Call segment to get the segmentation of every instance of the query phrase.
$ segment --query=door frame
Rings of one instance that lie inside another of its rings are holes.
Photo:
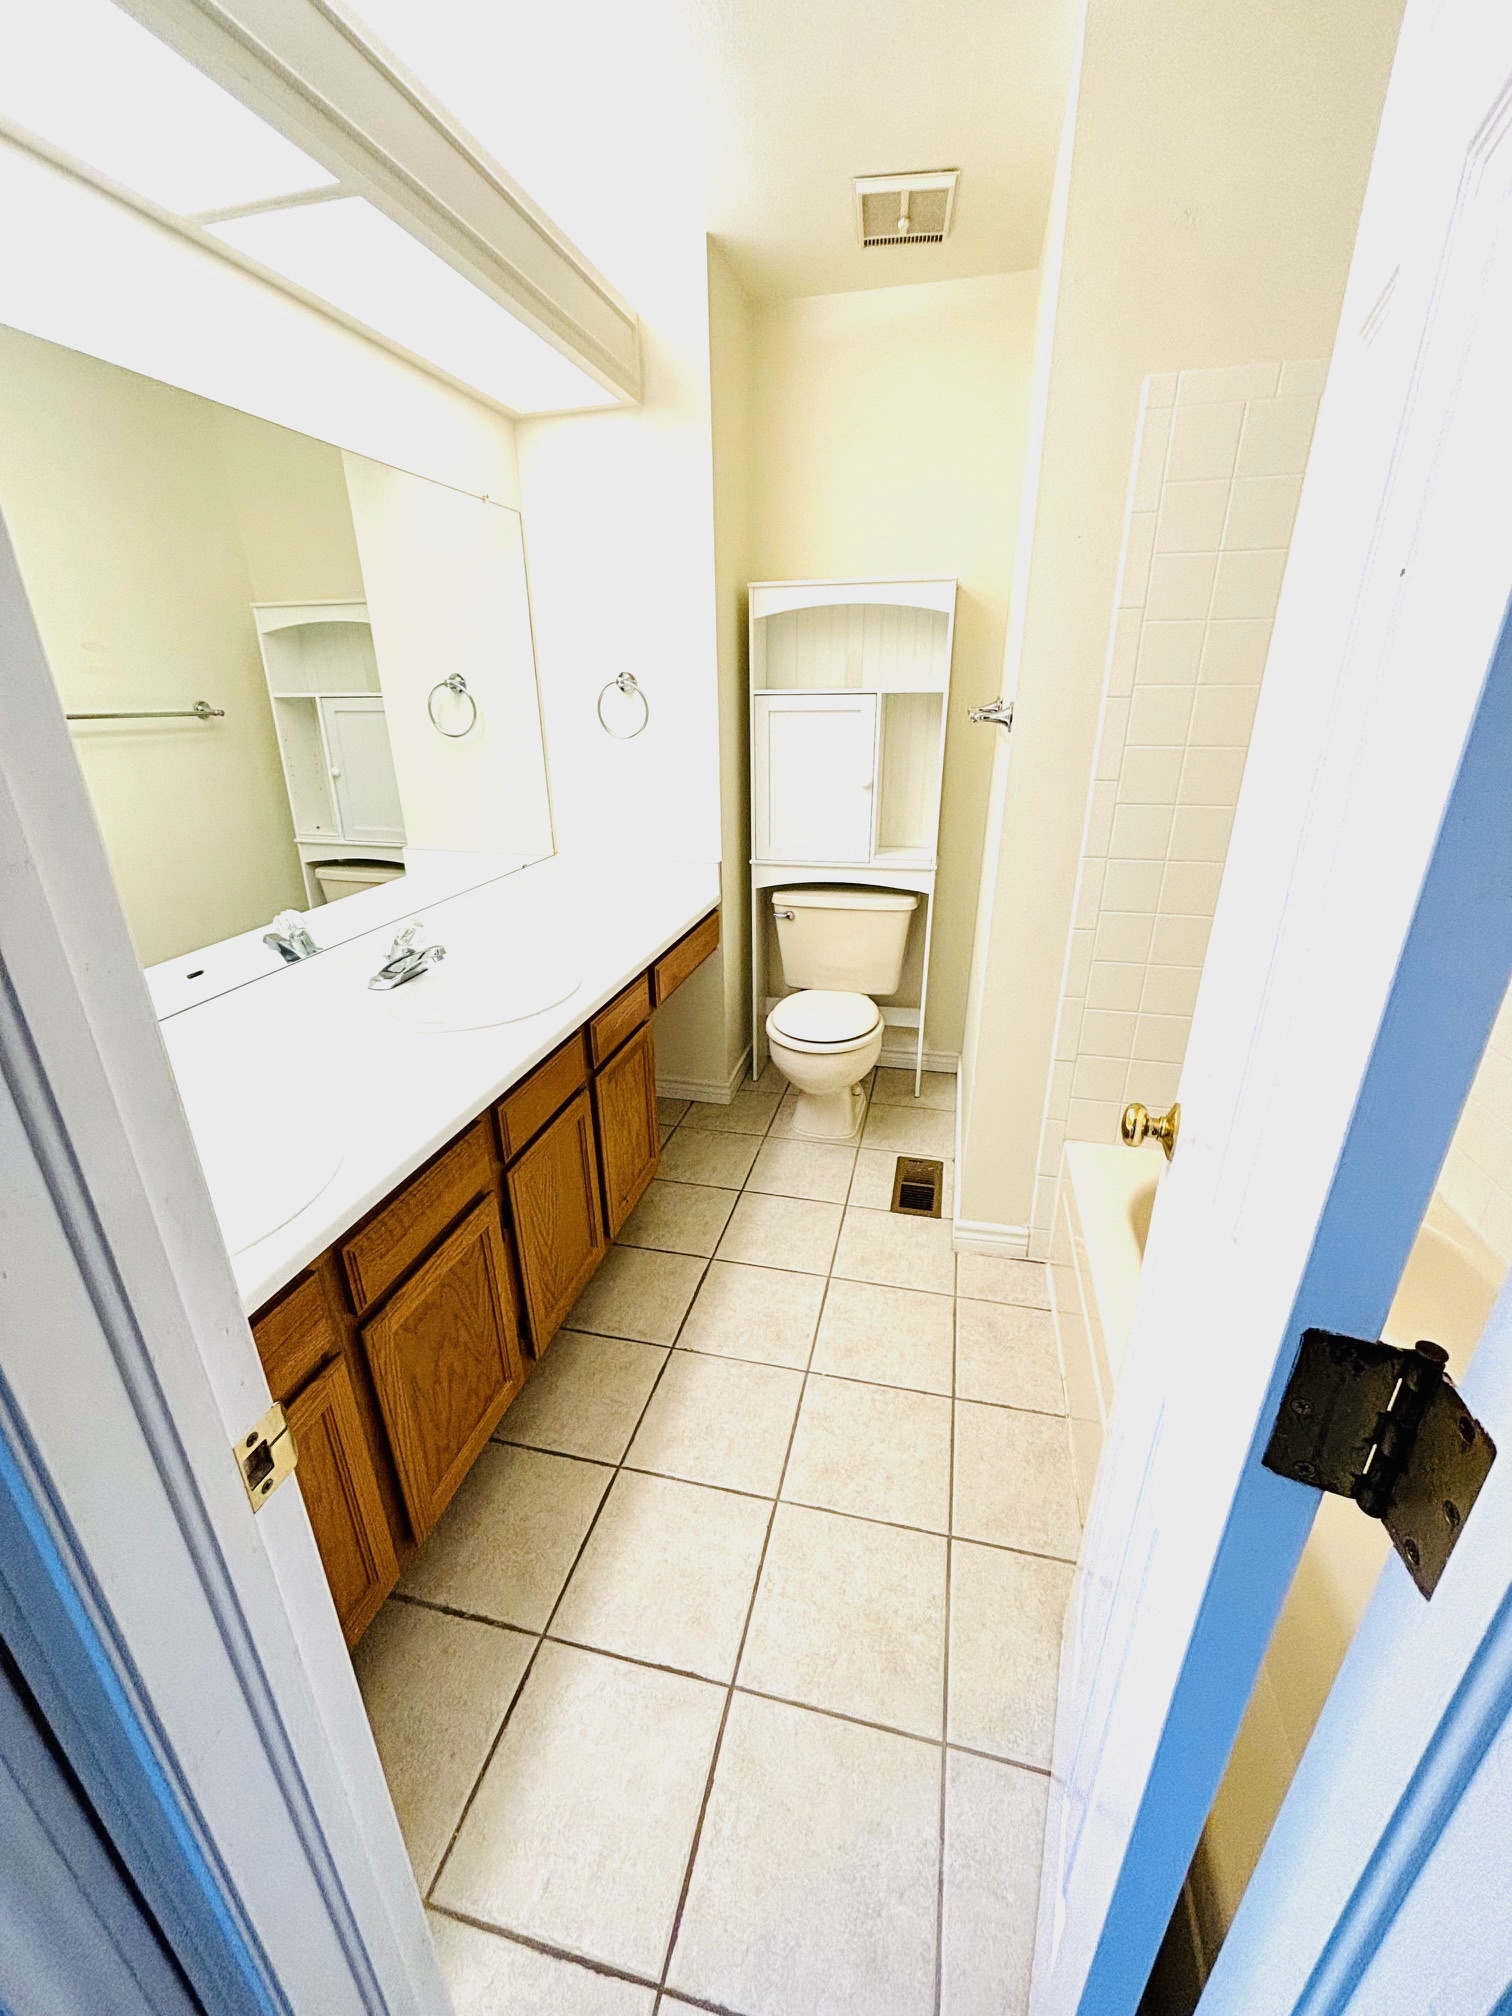
[[[231,1444],[268,1406],[268,1392],[9,538],[0,525],[0,1174],[10,1322],[0,1328],[0,1616],[22,1671],[208,2009],[442,2014],[448,2007],[417,1892],[296,1481],[253,1519]],[[51,1271],[27,1259],[47,1247]]]

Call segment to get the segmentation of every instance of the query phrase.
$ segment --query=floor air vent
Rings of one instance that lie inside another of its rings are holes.
[[[942,1161],[901,1156],[897,1158],[891,1210],[900,1214],[923,1216],[938,1219],[941,1215],[941,1207],[944,1169]]]

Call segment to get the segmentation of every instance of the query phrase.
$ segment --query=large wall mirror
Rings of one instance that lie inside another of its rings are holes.
[[[134,940],[162,1014],[281,967],[282,954],[262,940],[280,912],[300,911],[317,943],[327,946],[553,851],[551,820],[519,514],[11,329],[0,328],[0,502],[100,824]]]

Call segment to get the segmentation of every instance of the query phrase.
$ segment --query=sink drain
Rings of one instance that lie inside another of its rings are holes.
[[[940,1218],[941,1212],[944,1166],[943,1161],[901,1156],[896,1161],[891,1210],[901,1214]]]

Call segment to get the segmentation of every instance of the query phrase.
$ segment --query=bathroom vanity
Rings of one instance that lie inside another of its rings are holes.
[[[466,964],[494,937],[519,926],[507,903],[528,901],[536,881],[589,947],[585,979],[558,1008],[501,1028],[419,1035],[364,986],[372,947],[346,947],[213,1004],[220,1053],[280,1011],[302,1021],[332,996],[352,1018],[353,1084],[381,1076],[392,1104],[365,1140],[353,1129],[337,1176],[308,1207],[233,1258],[273,1400],[281,1404],[298,1445],[298,1476],[348,1645],[357,1643],[417,1545],[427,1537],[657,1170],[659,1146],[651,1017],[719,945],[711,876],[683,870],[635,911],[605,886],[601,911],[555,863],[458,900],[474,921],[466,928],[440,904],[427,912],[427,932],[449,941],[449,963]],[[183,1075],[190,1118],[206,1156],[216,1121]],[[173,1025],[206,1015],[195,1010],[164,1025],[171,1052],[185,1045]],[[626,950],[638,941],[648,949],[626,979]],[[311,1006],[283,1008],[302,979]],[[419,1001],[428,978],[403,991]]]

